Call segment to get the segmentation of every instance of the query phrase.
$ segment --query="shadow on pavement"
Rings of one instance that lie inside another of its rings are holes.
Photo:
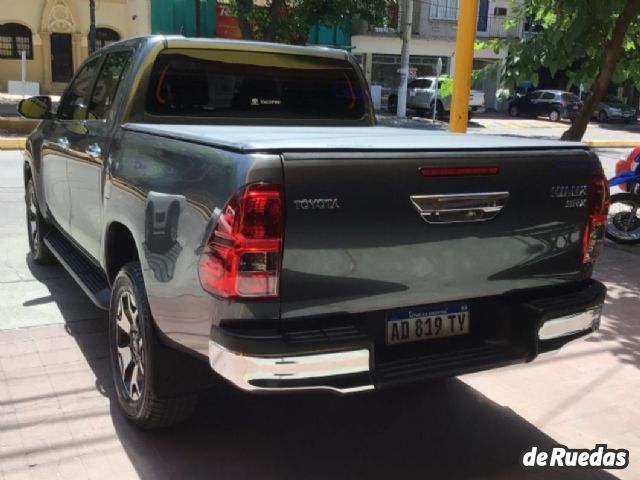
[[[548,447],[557,444],[554,440],[506,407],[496,404],[458,379],[449,379],[413,387],[349,396],[328,394],[250,395],[222,383],[215,390],[204,393],[195,416],[181,427],[150,433],[133,428],[121,415],[115,397],[106,348],[106,314],[92,307],[90,302],[67,275],[51,275],[51,269],[35,265],[28,259],[33,276],[48,286],[66,321],[66,332],[75,339],[96,379],[95,389],[109,399],[109,416],[115,430],[103,428],[73,445],[64,444],[64,449],[86,448],[108,440],[112,448],[124,450],[142,479],[256,478],[263,479],[366,479],[483,478],[605,479],[613,477],[602,470],[522,470],[519,459],[531,446]],[[79,307],[93,313],[88,320],[73,320]],[[75,298],[75,306],[70,306],[69,297]],[[83,418],[82,410],[76,416]]]

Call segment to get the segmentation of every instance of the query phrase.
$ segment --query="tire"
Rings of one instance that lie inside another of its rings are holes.
[[[190,395],[167,398],[160,398],[154,383],[156,365],[160,362],[161,349],[154,328],[147,299],[141,268],[139,262],[131,262],[123,267],[118,274],[113,285],[109,317],[109,348],[113,378],[118,402],[125,417],[133,424],[144,429],[151,430],[178,424],[191,416],[197,403],[197,395]]]
[[[473,114],[473,113],[470,109],[468,112],[468,121],[471,121]]]
[[[444,120],[445,112],[444,106],[440,100],[438,100],[436,104],[436,119],[439,120]],[[432,107],[433,109],[433,104]]]
[[[397,113],[397,96],[393,95],[390,95],[388,99],[387,104],[387,108],[388,112],[393,114]]]
[[[610,212],[607,221],[607,226],[606,237],[617,243],[631,245],[640,244],[640,219],[638,219],[636,214],[636,220],[631,223],[633,230],[630,231],[631,235],[625,234],[623,229],[629,216],[624,217],[624,212],[616,213],[616,204],[635,205],[640,211],[640,195],[632,193],[619,193],[611,196],[611,203]]]
[[[608,116],[605,110],[600,110],[597,117],[599,123],[604,123],[608,121]]]
[[[549,112],[549,120],[553,122],[558,122],[561,120],[561,116],[559,111],[554,109]]]
[[[39,264],[52,264],[57,261],[43,240],[50,229],[50,225],[46,222],[39,209],[33,179],[29,179],[27,183],[25,196],[26,214],[26,219],[30,253],[33,260]]]
[[[512,117],[518,117],[519,115],[519,108],[515,105],[513,105],[509,107],[509,115]]]

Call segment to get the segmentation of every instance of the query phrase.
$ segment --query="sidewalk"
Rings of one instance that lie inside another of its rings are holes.
[[[520,117],[515,118],[496,112],[488,112],[474,115],[469,124],[468,133],[481,134],[517,136],[529,138],[537,138],[553,140],[558,140],[564,131],[568,129],[571,124],[567,121],[553,123],[547,120]],[[621,148],[634,147],[640,145],[640,124],[609,123],[601,124],[591,121],[582,142],[594,148]],[[380,125],[404,128],[413,128],[429,130],[440,130],[444,131],[449,127],[446,122],[436,121],[435,126],[430,118],[412,116],[405,119],[401,119],[383,112],[378,112],[377,117]]]

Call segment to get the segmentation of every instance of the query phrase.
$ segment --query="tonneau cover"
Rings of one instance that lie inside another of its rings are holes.
[[[557,149],[587,149],[584,144],[574,142],[554,141],[482,134],[458,134],[441,131],[374,126],[344,127],[240,126],[157,124],[127,123],[123,128],[127,130],[157,135],[210,145],[221,148],[242,152],[325,151],[380,151],[409,150],[434,151],[461,150],[501,150],[505,149],[524,150]]]

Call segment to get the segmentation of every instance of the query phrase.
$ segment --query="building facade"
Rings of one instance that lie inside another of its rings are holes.
[[[26,53],[26,81],[37,83],[40,91],[44,93],[60,93],[89,52],[89,38],[90,16],[88,0],[0,0],[0,92],[7,92],[8,82],[21,80],[22,50]],[[150,33],[150,11],[149,0],[96,0],[97,47],[99,47],[120,39]]]
[[[454,63],[458,8],[459,0],[414,0],[413,9],[413,29],[410,50],[410,77],[435,75],[435,67],[439,57],[443,62],[443,73],[454,75]],[[390,12],[391,25],[382,26],[370,25],[362,21],[354,20],[352,42],[353,48],[352,52],[360,61],[367,79],[371,85],[381,85],[383,98],[396,89],[399,76],[401,46],[402,42],[397,19],[402,15]],[[513,4],[509,0],[479,0],[477,35],[478,40],[522,35],[522,26],[510,29],[504,28],[503,23],[512,13]],[[500,84],[501,66],[507,55],[506,48],[496,54],[491,48],[474,51],[474,70],[478,70],[490,64],[496,68],[486,70],[487,74],[475,81],[474,87],[485,92],[486,104],[488,108],[497,108],[496,93]]]

